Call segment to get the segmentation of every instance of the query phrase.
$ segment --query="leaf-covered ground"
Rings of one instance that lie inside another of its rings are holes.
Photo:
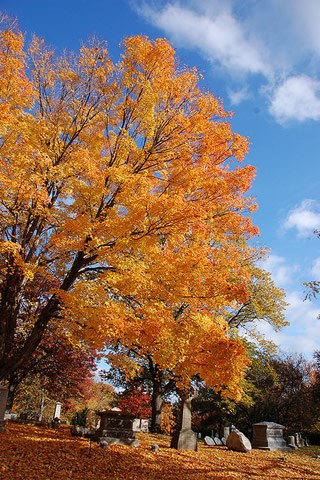
[[[225,447],[209,447],[200,442],[198,452],[178,451],[169,448],[169,437],[143,434],[137,435],[141,446],[133,447],[113,445],[103,449],[86,439],[71,436],[68,427],[63,427],[58,430],[21,424],[12,424],[8,423],[6,432],[0,433],[0,478],[7,480],[62,480],[66,479],[83,480],[165,480],[250,479],[274,479],[279,478],[283,480],[300,479],[320,479],[320,459],[314,457],[320,454],[320,447],[309,447],[293,452],[270,452],[255,450],[247,454],[232,452]],[[151,452],[151,446],[156,442],[160,447],[157,453]]]

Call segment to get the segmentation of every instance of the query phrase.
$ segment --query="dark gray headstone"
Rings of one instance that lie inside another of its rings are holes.
[[[295,433],[295,444],[300,448],[305,446],[304,440],[303,439],[301,433]]]
[[[93,440],[99,442],[105,441],[109,444],[116,444],[133,445],[133,441],[135,440],[135,433],[133,430],[133,425],[134,415],[124,413],[118,409],[117,410],[113,410],[98,412],[100,419],[100,425],[97,431],[92,437]]]
[[[155,453],[157,453],[159,449],[159,445],[158,444],[155,444],[151,445],[151,451]]]

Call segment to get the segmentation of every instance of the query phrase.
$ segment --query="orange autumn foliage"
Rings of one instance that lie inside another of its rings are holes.
[[[198,451],[179,451],[169,448],[170,437],[159,435],[136,434],[140,444],[137,448],[120,445],[111,445],[102,450],[97,443],[92,443],[91,447],[88,439],[70,436],[69,427],[63,427],[58,430],[22,425],[9,424],[7,432],[1,433],[0,470],[2,477],[8,480],[62,480],[75,478],[79,480],[94,480],[98,478],[138,480],[146,479],[151,480],[203,480],[266,479],[315,480],[319,478],[320,472],[319,459],[314,457],[320,454],[320,447],[309,447],[289,452],[253,450],[246,454],[230,451],[225,447],[207,447],[203,441],[198,441]],[[151,444],[159,444],[158,454],[152,453]]]
[[[242,303],[248,298],[252,264],[261,254],[246,242],[257,233],[249,215],[257,206],[247,194],[254,176],[254,167],[240,164],[248,150],[248,140],[232,131],[229,115],[213,95],[200,89],[198,72],[179,66],[172,46],[164,39],[151,40],[142,36],[125,39],[120,61],[114,65],[108,54],[105,43],[90,42],[82,47],[78,55],[57,58],[41,39],[34,38],[26,54],[23,49],[23,36],[9,31],[3,31],[0,44],[0,70],[7,80],[0,83],[0,94],[2,106],[0,156],[0,262],[1,268],[0,377],[4,378],[20,366],[37,347],[48,324],[54,321],[68,331],[75,342],[82,337],[96,349],[119,339],[127,345],[137,343],[146,352],[152,351],[158,364],[165,369],[176,365],[178,357],[181,382],[188,383],[190,376],[198,373],[211,384],[230,388],[236,397],[239,393],[237,385],[247,363],[245,352],[240,340],[229,335],[227,323],[220,314],[236,302]],[[182,308],[179,318],[174,313]]]

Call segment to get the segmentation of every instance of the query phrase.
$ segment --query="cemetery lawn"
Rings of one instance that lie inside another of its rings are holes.
[[[209,447],[199,440],[198,452],[180,451],[169,448],[170,437],[160,435],[142,434],[136,435],[141,444],[137,447],[113,445],[103,449],[95,443],[90,444],[88,439],[71,436],[69,427],[63,426],[58,430],[30,425],[8,423],[5,432],[0,432],[0,478],[7,480],[62,480],[66,479],[81,480],[160,480],[256,479],[280,479],[284,480],[299,479],[320,479],[320,455],[320,447],[308,447],[291,452],[253,450],[249,453],[239,453],[230,451],[225,447]],[[151,444],[159,444],[159,449],[156,454],[151,451]]]

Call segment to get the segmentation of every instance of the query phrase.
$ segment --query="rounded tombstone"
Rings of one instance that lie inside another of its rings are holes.
[[[205,436],[204,439],[205,444],[208,446],[215,446],[215,442],[213,438],[209,436]]]
[[[220,438],[218,437],[214,437],[214,439],[215,445],[220,446],[224,445],[223,444]]]

